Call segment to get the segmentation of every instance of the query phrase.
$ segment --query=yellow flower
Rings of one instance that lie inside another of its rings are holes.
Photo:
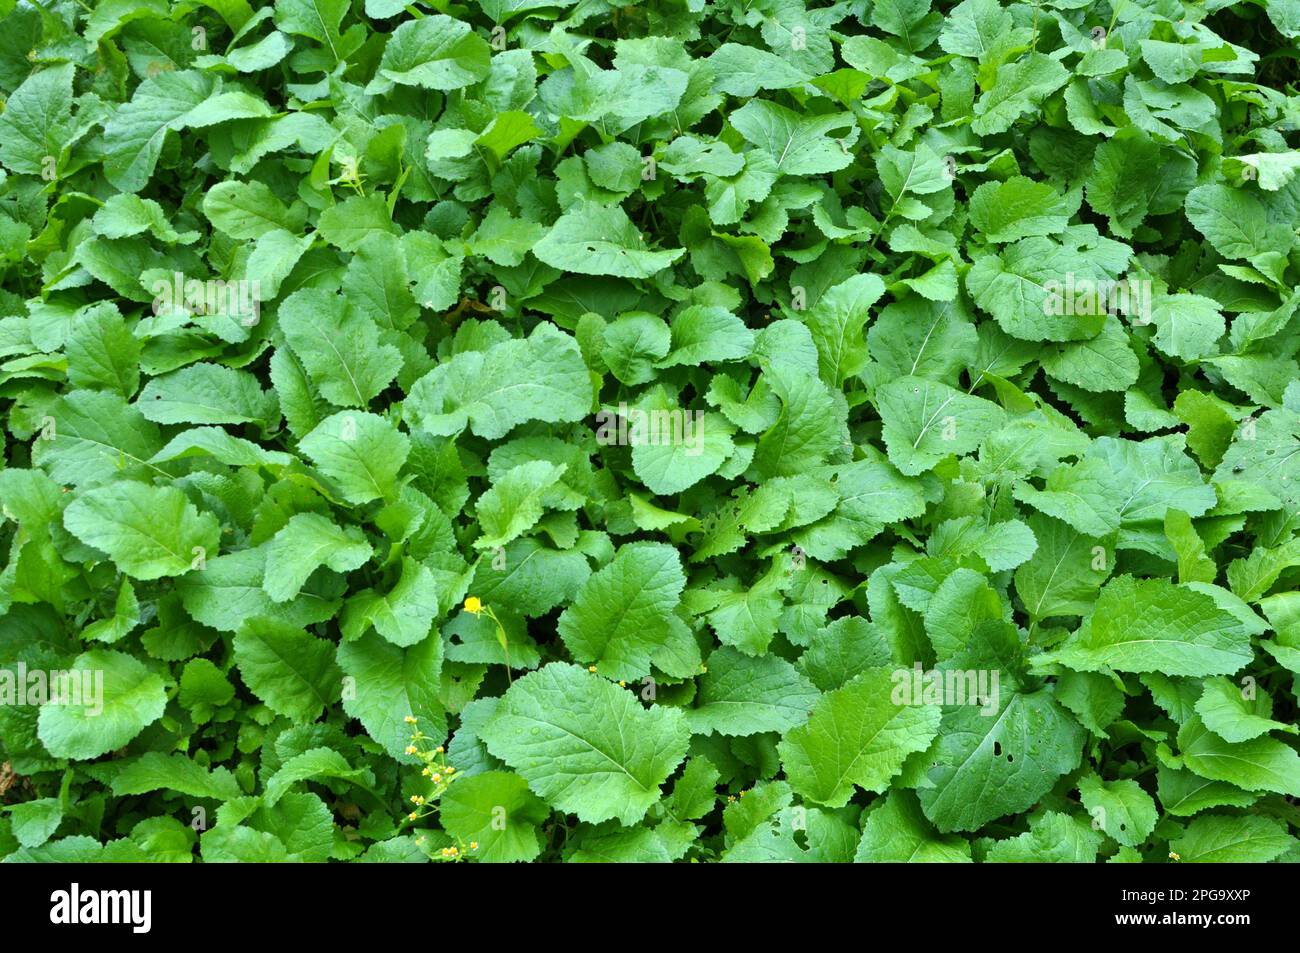
[[[416,754],[418,750],[415,745],[408,745],[405,750],[405,754],[412,755]]]
[[[418,819],[418,812],[411,812],[408,816],[408,820],[414,821]]]
[[[473,850],[478,850],[478,841],[471,841],[469,847]]]
[[[450,766],[446,768],[446,773],[449,775],[454,774],[455,768]]]
[[[482,609],[482,601],[477,597],[471,596],[465,599],[463,606],[464,610],[477,615]]]
[[[414,716],[410,715],[406,715],[404,719],[405,723],[410,724],[414,724],[418,721]]]
[[[431,775],[431,779],[434,783],[438,783],[441,779],[441,774],[435,773]]]
[[[440,745],[434,749],[436,754],[443,754],[445,750],[444,746]]]
[[[589,665],[587,670],[591,673],[597,673],[597,666],[593,665]]]

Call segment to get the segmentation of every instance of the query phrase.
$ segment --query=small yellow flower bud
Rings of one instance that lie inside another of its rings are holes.
[[[477,597],[472,596],[465,599],[463,606],[464,610],[477,615],[482,609],[482,605],[481,600]]]
[[[587,670],[591,673],[597,673],[597,666],[593,665],[589,665]]]
[[[444,746],[440,745],[434,749],[436,754],[444,754],[445,750]]]
[[[417,723],[417,719],[411,715],[407,715],[404,719],[405,723],[409,724],[413,724]]]
[[[415,745],[408,745],[405,750],[405,754],[412,755],[416,754],[418,750]]]

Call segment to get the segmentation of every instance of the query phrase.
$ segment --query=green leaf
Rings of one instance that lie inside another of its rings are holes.
[[[987,182],[976,189],[970,200],[971,222],[983,232],[989,241],[1003,243],[1030,237],[1052,235],[1063,231],[1080,204],[1078,194],[1062,196],[1047,183],[1037,182],[1024,176],[1017,176],[1002,182]]]
[[[1227,782],[1249,791],[1268,791],[1295,797],[1300,789],[1300,755],[1284,743],[1268,737],[1259,737],[1239,743],[1225,741],[1209,730],[1199,717],[1193,716],[1183,724],[1178,734],[1178,748],[1185,764],[1194,773],[1210,780]]]
[[[1129,779],[1105,782],[1095,775],[1088,775],[1079,781],[1080,800],[1092,816],[1094,829],[1100,829],[1123,846],[1139,847],[1155,828],[1159,815],[1153,799],[1136,781]]]
[[[166,790],[196,798],[209,798],[226,801],[238,798],[243,794],[233,774],[225,768],[209,769],[183,754],[166,755],[160,752],[148,752],[126,764],[114,775],[111,783],[114,794],[119,796],[144,794],[158,790]]]
[[[445,715],[437,690],[441,664],[441,641],[435,634],[403,650],[373,632],[358,639],[340,643],[336,659],[345,677],[342,706],[348,715],[361,721],[368,734],[383,746],[389,756],[405,763],[416,763],[416,758],[405,753],[413,728],[405,720],[407,716],[415,717],[419,728],[431,737],[445,734]]]
[[[313,572],[323,565],[336,572],[345,573],[361,567],[371,556],[372,548],[358,527],[340,527],[322,515],[314,513],[294,514],[267,544],[267,569],[263,582],[264,589],[274,602],[284,602],[296,596]]]
[[[1248,629],[1207,594],[1160,580],[1138,580],[1125,574],[1103,587],[1092,613],[1074,635],[1061,647],[1039,658],[1044,662],[1053,661],[1081,671],[1117,670],[1139,672],[1159,671],[1169,675],[1202,676],[1237,672],[1252,660]]]
[[[503,546],[534,526],[544,513],[544,496],[560,479],[567,468],[539,460],[519,465],[505,472],[479,499],[475,509],[484,535],[475,541],[475,547],[482,549]]]
[[[1005,422],[1005,415],[1001,408],[989,401],[967,394],[941,383],[918,377],[908,376],[892,380],[877,392],[876,403],[884,426],[883,438],[888,449],[890,461],[905,475],[914,476],[931,469],[945,457],[952,454],[961,455],[975,450],[986,436]]]
[[[74,390],[50,403],[48,416],[53,422],[52,429],[33,444],[33,463],[42,466],[57,482],[80,486],[99,483],[117,475],[122,468],[142,465],[163,446],[158,428],[146,419],[135,406],[129,405],[119,395],[104,391]]]
[[[479,81],[488,75],[491,52],[487,42],[473,32],[469,24],[439,13],[425,18],[403,22],[389,37],[379,68],[379,75],[395,83],[435,90],[455,90]]]
[[[60,703],[42,705],[37,720],[37,734],[45,748],[57,758],[89,760],[125,746],[150,724],[162,717],[166,704],[166,693],[163,679],[135,658],[120,652],[96,649],[79,655],[68,669],[71,679],[68,696],[60,695]]]
[[[1022,116],[1036,107],[1048,96],[1067,82],[1070,74],[1058,61],[1040,52],[1032,52],[1022,58],[999,66],[990,89],[982,94],[975,104],[971,130],[981,136],[1005,132]]]
[[[588,200],[575,206],[560,216],[545,235],[532,247],[533,254],[544,263],[563,270],[586,275],[610,275],[631,278],[649,278],[666,268],[684,254],[681,248],[657,251],[649,250],[642,235],[620,207],[602,205]]]
[[[492,771],[459,779],[440,800],[439,815],[448,832],[461,841],[478,843],[471,856],[488,863],[503,863],[534,860],[542,850],[543,844],[539,829],[549,816],[547,805],[529,790],[527,782],[518,775],[506,772]]]
[[[693,733],[716,733],[724,735],[749,735],[764,732],[783,732],[804,722],[820,696],[816,688],[788,662],[774,655],[749,657],[727,646],[714,651],[707,661],[707,673],[700,678],[695,707],[686,711],[686,720]]]
[[[1170,848],[1183,863],[1269,863],[1296,845],[1296,839],[1288,834],[1285,824],[1274,818],[1254,816],[1231,817],[1223,816],[1207,816],[1193,820],[1182,836],[1170,841]]]
[[[825,694],[816,704],[807,723],[786,732],[778,748],[786,775],[796,793],[810,800],[836,808],[847,804],[856,787],[872,792],[884,791],[909,755],[925,750],[938,732],[940,721],[939,706],[899,704],[895,699],[894,680],[890,669],[879,668],[866,671],[836,690]]]
[[[82,492],[64,511],[64,524],[69,532],[89,545],[107,554],[123,572],[135,578],[145,580],[181,575],[201,566],[206,558],[216,555],[220,541],[220,530],[217,520],[212,514],[199,511],[179,489],[124,481]]]
[[[366,412],[343,411],[326,418],[301,440],[300,447],[326,478],[330,480],[344,499],[354,504],[366,503],[376,499],[395,497],[398,487],[398,475],[410,451],[410,440],[384,418]]]
[[[326,707],[336,701],[340,692],[340,674],[334,662],[334,649],[331,643],[308,634],[300,628],[273,619],[255,617],[246,620],[235,635],[233,645],[235,661],[242,679],[249,689],[273,711],[297,723],[313,722]]]
[[[662,543],[631,543],[621,547],[612,562],[589,578],[579,589],[571,605],[560,616],[556,629],[575,659],[584,664],[595,663],[598,672],[608,678],[630,680],[650,676],[652,664],[675,677],[689,677],[699,665],[699,651],[684,621],[675,613],[686,579],[676,550]]]
[[[352,597],[347,604],[341,624],[346,637],[353,638],[371,627],[388,641],[399,646],[410,646],[424,640],[438,611],[438,585],[432,571],[422,563],[408,557],[402,560],[400,578],[386,594],[367,589]]]
[[[16,173],[34,175],[54,172],[63,153],[72,146],[73,130],[72,115],[74,68],[71,62],[32,73],[11,93],[0,116],[0,163]]]
[[[997,842],[989,851],[986,860],[991,863],[1095,863],[1102,837],[1080,819],[1056,812],[1049,812],[1030,821],[1030,830],[1013,838]]]
[[[27,848],[36,848],[47,842],[57,830],[64,818],[64,808],[59,798],[42,798],[14,804],[8,808],[14,837],[21,846]]]
[[[1294,236],[1289,229],[1279,223],[1270,223],[1264,205],[1250,193],[1216,184],[1199,186],[1188,193],[1186,200],[1187,218],[1214,248],[1226,258],[1254,260],[1261,257],[1284,255],[1294,242]]]
[[[851,148],[860,132],[849,113],[814,116],[803,115],[767,100],[755,99],[733,112],[729,118],[732,126],[749,142],[772,159],[777,173],[787,175],[818,175],[842,169],[852,161]],[[838,139],[830,136],[831,132],[842,133]]]
[[[625,825],[637,823],[661,796],[661,786],[686,753],[690,734],[680,710],[664,707],[642,708],[634,694],[568,663],[554,662],[517,680],[503,697],[497,712],[480,732],[488,748],[526,780],[529,787],[555,809],[575,814],[589,824],[615,818]]]
[[[364,408],[387,386],[402,367],[403,358],[395,346],[379,343],[379,327],[358,312],[345,297],[315,289],[307,289],[295,293],[283,302],[279,311],[280,324],[291,347],[320,393],[335,406]]]
[[[234,239],[256,239],[274,230],[298,231],[304,223],[303,216],[292,213],[266,185],[257,181],[244,182],[228,180],[219,184],[204,196],[202,209],[214,226]]]
[[[266,428],[279,418],[275,396],[263,391],[253,374],[214,364],[199,363],[151,380],[140,394],[136,405],[147,419],[160,423],[226,424],[257,423]]]
[[[854,861],[864,863],[971,863],[971,846],[959,836],[939,834],[925,817],[913,792],[906,790],[892,790],[871,813],[864,824]]]
[[[592,394],[590,377],[574,338],[547,324],[540,324],[528,338],[507,340],[482,350],[463,351],[414,382],[404,408],[411,425],[441,436],[450,436],[468,427],[476,435],[497,440],[519,424],[532,420],[555,422],[578,420],[591,410]]]
[[[65,348],[68,360],[68,379],[75,387],[116,391],[129,399],[139,389],[141,345],[130,333],[125,321],[115,308],[92,307],[78,314],[71,323]]]
[[[1054,698],[1049,688],[1033,692],[1001,691],[996,713],[990,717],[979,706],[951,706],[944,711],[938,738],[922,760],[931,766],[924,772],[928,783],[917,791],[926,817],[942,832],[976,830],[993,819],[1026,810],[1051,789],[1057,779],[1078,767],[1086,733]]]

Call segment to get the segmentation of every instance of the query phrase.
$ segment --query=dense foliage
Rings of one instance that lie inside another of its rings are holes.
[[[205,0],[0,0],[0,400],[6,431],[0,482],[0,855],[7,860],[1298,861],[1297,675],[1300,671],[1300,204],[1298,0],[962,0],[658,0],[621,6],[602,0]]]

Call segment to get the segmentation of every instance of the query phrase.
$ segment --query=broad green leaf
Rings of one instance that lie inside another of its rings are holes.
[[[14,172],[30,175],[55,172],[64,151],[70,148],[74,128],[71,113],[75,69],[72,62],[44,69],[29,76],[10,94],[0,115],[0,163]]]
[[[686,711],[687,723],[694,734],[714,732],[724,735],[749,735],[768,731],[783,732],[802,723],[820,696],[815,687],[788,662],[774,655],[749,657],[727,646],[715,651],[707,660],[707,672],[701,677],[695,707]]]
[[[334,649],[331,643],[310,635],[298,627],[271,618],[255,617],[245,621],[233,638],[234,658],[242,679],[249,689],[273,711],[297,723],[311,722],[318,718],[324,708],[337,700],[340,692],[340,675],[334,660]]]
[[[1213,781],[1223,781],[1249,791],[1268,791],[1295,797],[1300,789],[1300,757],[1292,747],[1270,737],[1259,737],[1240,743],[1228,742],[1211,732],[1197,715],[1184,722],[1178,734],[1178,749],[1187,768],[1196,774]]]
[[[660,706],[644,709],[633,693],[571,664],[554,662],[517,680],[503,697],[495,715],[480,731],[487,747],[527,781],[529,788],[558,810],[574,814],[590,824],[614,818],[626,825],[637,823],[661,796],[661,786],[686,754],[690,734],[680,710]]]
[[[1080,671],[1117,670],[1139,672],[1159,671],[1169,675],[1199,676],[1234,673],[1250,663],[1252,657],[1248,629],[1207,594],[1157,579],[1139,580],[1127,575],[1112,580],[1101,590],[1093,610],[1073,636],[1059,648],[1041,657]]]
[[[1095,829],[1099,829],[1121,844],[1130,847],[1138,847],[1153,831],[1159,816],[1156,806],[1150,795],[1134,780],[1128,779],[1106,782],[1091,773],[1079,781],[1080,799],[1092,817]]]
[[[370,558],[373,549],[358,527],[341,527],[318,513],[299,513],[290,518],[267,544],[267,569],[263,585],[273,602],[284,602],[296,596],[312,573],[323,565],[336,572],[344,573],[357,569]]]
[[[410,741],[413,726],[405,720],[408,715],[417,718],[415,727],[431,736],[441,736],[445,731],[445,715],[437,690],[441,661],[441,641],[435,634],[405,649],[392,644],[373,631],[359,639],[342,642],[338,647],[337,662],[348,682],[344,682],[343,706],[348,715],[359,720],[373,739],[381,744],[390,757],[405,763],[416,763],[416,758],[404,752]]]
[[[913,792],[906,790],[892,790],[866,818],[854,860],[863,863],[971,863],[971,848],[960,836],[939,834],[923,814]]]
[[[532,248],[533,254],[544,263],[566,271],[589,275],[610,275],[631,278],[649,278],[668,267],[684,253],[682,248],[656,251],[648,249],[643,236],[621,208],[588,201],[575,206],[561,216]]]
[[[387,420],[371,413],[342,411],[327,418],[301,440],[301,449],[348,502],[358,504],[395,496],[398,488],[398,475],[409,453],[411,441]]]
[[[387,386],[402,367],[403,359],[395,346],[379,343],[378,327],[342,296],[315,289],[307,289],[295,293],[281,305],[279,312],[280,325],[291,347],[320,393],[335,406],[364,408]]]
[[[1086,733],[1054,698],[1049,687],[1027,693],[1015,690],[1001,691],[996,713],[990,717],[975,705],[946,707],[936,741],[922,758],[927,782],[917,791],[923,811],[941,832],[972,831],[999,817],[1025,811],[1051,789],[1057,779],[1078,767]]]
[[[1228,817],[1224,816],[1206,816],[1194,820],[1182,835],[1170,842],[1170,847],[1182,863],[1268,863],[1294,847],[1297,839],[1290,835],[1282,822],[1274,818],[1255,816]]]
[[[181,575],[196,569],[201,571],[207,558],[216,555],[220,542],[220,530],[216,516],[200,511],[176,488],[125,481],[84,491],[64,511],[64,526],[77,538],[108,555],[123,572],[135,578],[145,580]]]
[[[940,711],[939,706],[899,704],[895,699],[895,681],[889,668],[873,668],[861,674],[840,688],[826,694],[815,704],[807,723],[786,732],[779,746],[782,764],[793,789],[805,798],[834,808],[845,805],[858,787],[871,792],[883,792],[911,754],[925,750],[939,731]]]
[[[686,581],[677,551],[665,544],[642,542],[623,545],[612,562],[589,578],[578,591],[571,604],[561,615],[556,629],[575,659],[584,664],[595,664],[597,671],[609,678],[628,680],[650,676],[652,664],[675,677],[689,677],[699,666],[699,650],[682,618],[675,611]]]
[[[490,50],[487,41],[473,32],[469,24],[448,16],[437,14],[404,22],[389,36],[379,68],[379,74],[392,82],[435,90],[455,90],[486,78],[489,70]]]
[[[987,434],[1001,426],[1006,418],[1001,408],[991,402],[962,392],[936,381],[910,376],[892,380],[877,392],[876,403],[884,426],[883,436],[891,461],[904,475],[913,476],[931,469],[946,456],[966,454],[977,448]]]
[[[519,424],[533,419],[551,422],[576,421],[592,410],[592,384],[575,339],[548,324],[540,324],[528,338],[508,340],[480,350],[463,351],[416,381],[403,408],[412,426],[440,436],[451,436],[468,427],[476,435],[497,440]]]
[[[39,711],[37,732],[42,744],[54,757],[82,760],[93,759],[126,745],[148,726],[162,717],[167,702],[164,679],[133,657],[116,651],[97,649],[79,655],[68,669],[69,679],[59,685],[59,703],[44,704]]]
[[[529,790],[527,782],[517,774],[491,771],[459,779],[440,800],[439,815],[448,832],[462,841],[476,843],[471,856],[488,863],[530,861],[536,858],[543,846],[539,828],[550,816],[546,804]]]

